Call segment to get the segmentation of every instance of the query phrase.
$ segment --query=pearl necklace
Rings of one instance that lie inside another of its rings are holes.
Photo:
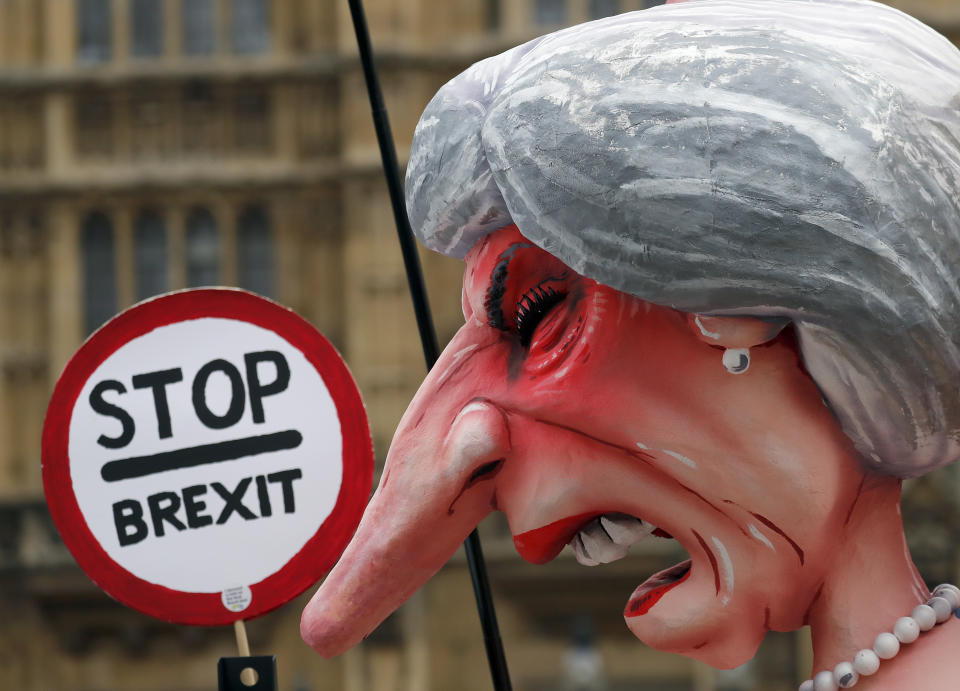
[[[872,649],[863,649],[856,653],[852,662],[846,661],[839,663],[833,671],[823,670],[800,685],[799,691],[837,691],[855,686],[860,677],[874,674],[879,668],[881,659],[887,660],[893,658],[899,653],[901,644],[908,644],[916,641],[921,632],[925,632],[946,621],[960,606],[960,588],[950,584],[941,584],[934,589],[932,598],[925,604],[918,605],[909,616],[899,618],[894,624],[892,633],[888,632],[881,633],[876,637]]]

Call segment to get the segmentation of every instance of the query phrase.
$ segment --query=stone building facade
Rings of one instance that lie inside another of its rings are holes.
[[[198,285],[238,285],[275,298],[310,320],[338,347],[358,379],[370,416],[379,463],[396,424],[425,373],[346,5],[338,0],[0,0],[0,688],[24,691],[190,691],[215,688],[215,659],[236,653],[231,631],[182,628],[151,620],[109,601],[75,566],[48,518],[42,494],[39,441],[47,401],[60,370],[85,337],[118,310],[157,293]],[[565,689],[565,661],[585,648],[604,662],[602,677],[591,689],[655,690],[793,689],[810,664],[804,633],[771,637],[754,664],[727,674],[647,649],[628,634],[618,613],[641,572],[654,572],[666,559],[657,545],[588,575],[566,554],[548,567],[531,567],[517,558],[502,520],[494,516],[482,529],[509,662],[518,691]],[[255,653],[277,653],[284,691],[436,691],[491,688],[465,562],[460,553],[424,590],[357,649],[339,659],[323,662],[300,642],[297,625],[302,599],[248,625]],[[440,85],[474,61],[566,24],[644,7],[644,0],[368,0],[366,7],[400,159],[404,159],[420,112]],[[957,576],[955,536],[937,533],[956,487],[952,480],[917,484],[917,520],[930,525],[928,570],[942,580]],[[424,264],[441,342],[460,325],[459,262],[424,253]],[[960,39],[960,0],[901,0],[902,8]]]

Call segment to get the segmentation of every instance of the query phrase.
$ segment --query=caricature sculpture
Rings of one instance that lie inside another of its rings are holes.
[[[379,488],[344,556],[303,613],[302,635],[321,655],[336,655],[358,642],[438,570],[481,519],[494,509],[505,512],[520,555],[538,564],[553,559],[568,542],[584,565],[613,561],[656,526],[684,546],[691,558],[649,578],[628,598],[626,624],[647,645],[729,668],[750,660],[766,632],[811,625],[816,665],[802,691],[845,688],[947,691],[960,679],[960,623],[950,614],[960,603],[952,585],[929,592],[907,552],[899,511],[900,482],[960,457],[960,53],[944,37],[894,9],[861,0],[702,0],[659,7],[563,30],[479,63],[448,83],[431,102],[418,126],[407,174],[408,212],[423,243],[465,261],[462,326],[400,421]]]

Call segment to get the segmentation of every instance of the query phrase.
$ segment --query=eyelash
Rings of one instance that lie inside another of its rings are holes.
[[[516,331],[521,343],[524,347],[528,346],[537,326],[550,309],[564,300],[567,294],[563,292],[559,292],[551,288],[544,288],[538,285],[523,295],[517,303],[515,323],[516,323]]]

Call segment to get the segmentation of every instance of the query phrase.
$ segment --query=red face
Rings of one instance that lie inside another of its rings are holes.
[[[684,313],[647,303],[581,276],[523,238],[516,229],[504,229],[488,237],[467,256],[463,298],[466,328],[493,332],[496,343],[478,371],[461,370],[447,386],[469,385],[481,377],[488,389],[476,392],[506,413],[512,448],[492,482],[495,506],[506,513],[521,555],[537,563],[553,557],[572,539],[583,562],[617,556],[619,526],[631,527],[615,514],[640,518],[676,538],[691,556],[690,565],[678,565],[640,585],[625,606],[626,623],[638,637],[654,647],[709,659],[725,666],[749,658],[768,627],[799,627],[817,580],[804,568],[830,558],[831,531],[839,519],[833,507],[848,505],[837,495],[855,494],[861,473],[848,457],[850,447],[801,364],[791,333],[751,349],[748,371],[732,375],[722,364],[723,349],[707,343]],[[635,526],[620,542],[630,542],[644,531]],[[603,531],[588,523],[606,513]]]
[[[821,581],[819,566],[833,558],[831,535],[842,525],[863,477],[849,445],[801,363],[790,331],[750,349],[750,368],[738,375],[727,370],[711,332],[684,313],[647,303],[581,276],[507,226],[490,235],[467,255],[463,291],[464,326],[455,336],[406,413],[391,448],[381,486],[339,573],[335,570],[304,615],[305,636],[319,651],[337,651],[327,630],[354,611],[347,606],[333,608],[332,600],[354,600],[376,576],[364,570],[375,552],[396,577],[411,579],[395,598],[406,597],[437,569],[478,521],[493,508],[506,513],[519,553],[532,562],[549,561],[571,542],[582,564],[616,559],[655,526],[681,543],[691,558],[643,581],[625,603],[625,621],[636,636],[656,649],[682,653],[724,668],[749,660],[767,630],[800,627]],[[378,534],[386,524],[397,527],[388,538]]]

